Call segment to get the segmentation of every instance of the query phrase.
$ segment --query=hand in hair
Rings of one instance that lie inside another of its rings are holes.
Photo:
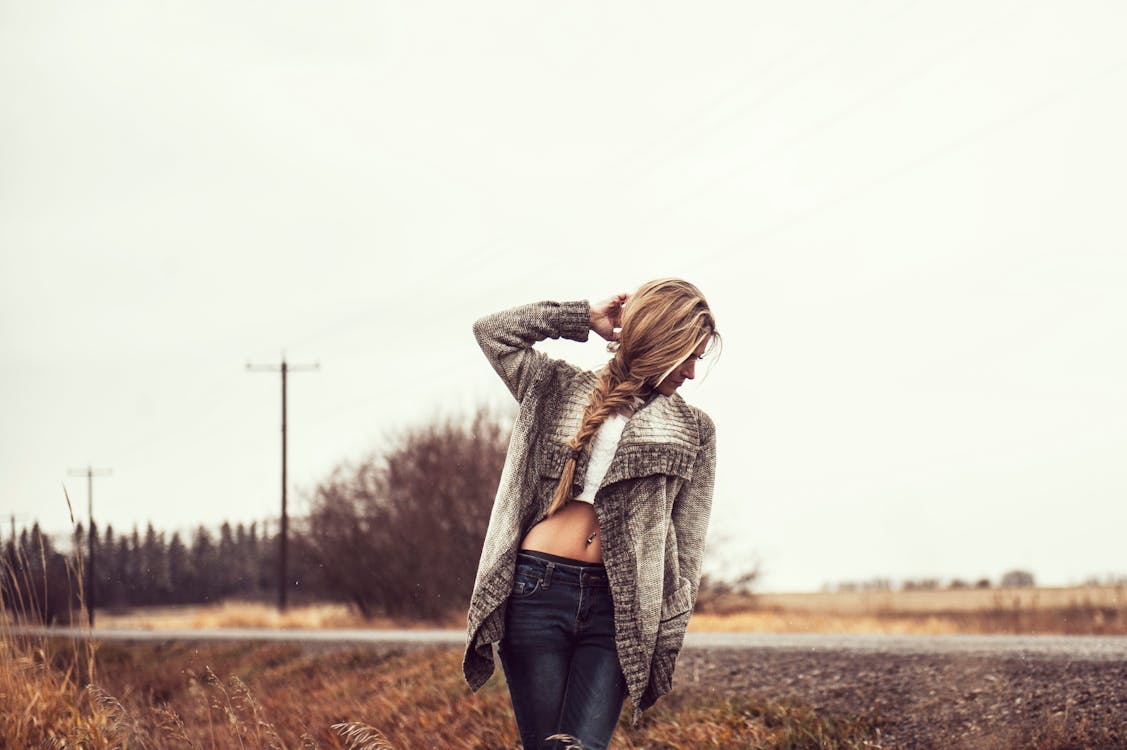
[[[620,293],[591,306],[590,315],[590,325],[592,330],[608,341],[616,341],[620,337],[615,329],[620,327],[622,308],[630,295],[626,293]]]

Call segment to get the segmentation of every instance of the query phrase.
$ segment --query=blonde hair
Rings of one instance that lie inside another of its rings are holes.
[[[579,430],[569,443],[572,453],[565,465],[548,511],[549,517],[570,501],[577,458],[589,445],[606,419],[618,411],[630,406],[635,398],[648,396],[652,390],[693,354],[703,341],[716,342],[718,338],[714,318],[702,293],[693,284],[679,279],[667,278],[647,282],[631,295],[623,307],[619,339],[607,346],[615,355],[599,373],[596,385],[584,410]]]

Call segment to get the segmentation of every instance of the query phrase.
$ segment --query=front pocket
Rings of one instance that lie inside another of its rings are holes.
[[[511,597],[515,599],[525,599],[530,597],[540,590],[542,581],[539,577],[519,574],[515,577],[511,593]]]
[[[663,598],[660,617],[662,622],[666,622],[690,611],[693,606],[692,584],[686,579],[682,577],[678,588],[669,595]]]

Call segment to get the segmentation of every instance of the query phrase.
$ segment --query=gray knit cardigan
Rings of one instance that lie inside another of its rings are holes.
[[[675,395],[650,399],[626,424],[614,458],[594,500],[613,602],[617,652],[634,708],[633,720],[671,688],[674,665],[696,597],[712,496],[715,461],[715,431],[711,418]],[[550,337],[586,341],[590,330],[588,302],[538,302],[487,316],[474,323],[474,334],[490,362],[520,404],[485,539],[468,612],[467,648],[462,663],[466,681],[476,692],[495,670],[492,645],[503,637],[506,602],[513,584],[516,552],[525,533],[544,517],[570,451],[566,444],[576,433],[596,375],[533,349],[534,343]],[[580,456],[575,473],[575,492],[581,489],[590,450]]]

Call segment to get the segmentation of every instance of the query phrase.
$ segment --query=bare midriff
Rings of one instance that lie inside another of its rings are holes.
[[[591,563],[601,563],[602,559],[600,539],[598,533],[598,522],[593,505],[580,501],[571,501],[553,515],[541,521],[532,527],[525,536],[520,545],[521,550],[538,551]]]

